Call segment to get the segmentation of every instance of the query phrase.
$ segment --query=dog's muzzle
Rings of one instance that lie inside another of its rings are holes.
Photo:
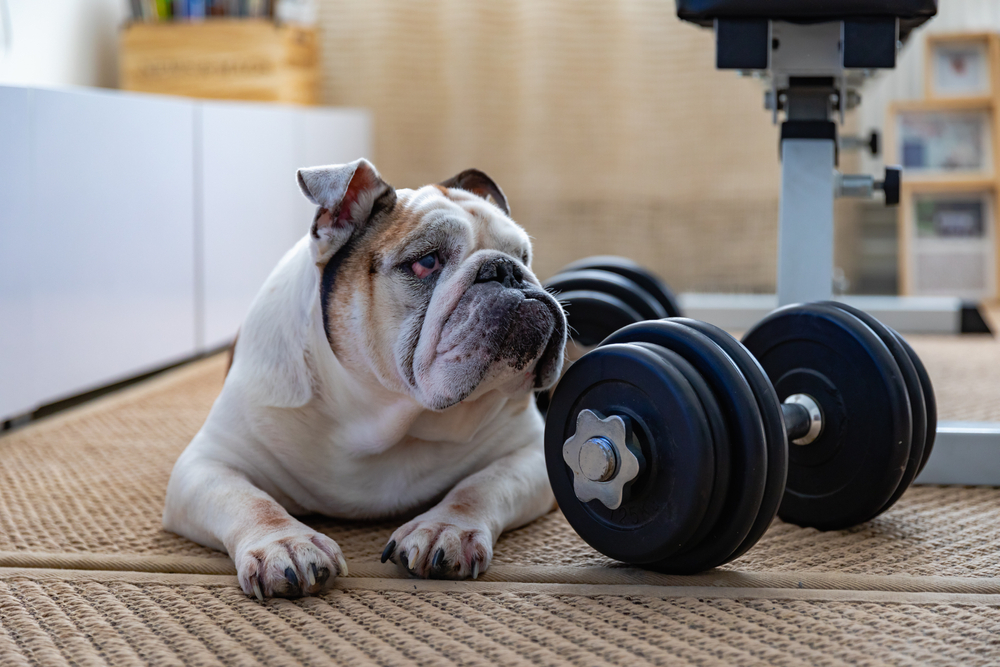
[[[497,360],[506,359],[511,365],[519,370],[535,359],[535,388],[546,388],[556,381],[561,370],[566,328],[565,316],[561,307],[554,297],[525,279],[525,272],[516,261],[505,257],[497,257],[484,262],[480,267],[472,290],[485,288],[491,292],[497,289],[509,298],[513,290],[520,292],[516,309],[516,319],[504,341],[497,351]],[[515,311],[507,311],[507,315],[515,315]]]

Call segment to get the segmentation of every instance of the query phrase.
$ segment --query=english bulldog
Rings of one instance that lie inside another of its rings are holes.
[[[490,565],[494,545],[502,532],[528,523],[554,507],[543,455],[543,423],[532,392],[550,387],[561,374],[567,327],[560,304],[543,289],[532,271],[529,235],[511,219],[504,192],[484,173],[471,169],[439,184],[414,189],[392,189],[372,164],[363,159],[347,164],[299,169],[299,189],[318,208],[308,233],[282,258],[255,298],[241,329],[225,384],[206,421],[176,462],[168,486],[163,521],[165,529],[231,555],[243,590],[247,595],[292,597],[320,593],[348,570],[338,543],[294,518],[311,513],[350,519],[376,519],[424,511],[393,532],[382,555],[419,577],[475,578]]]

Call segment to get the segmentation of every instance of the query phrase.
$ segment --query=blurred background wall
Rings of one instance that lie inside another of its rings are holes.
[[[0,0],[0,83],[16,85],[71,85],[113,87],[117,86],[118,48],[118,30],[129,14],[128,0]]]
[[[438,181],[472,165],[485,170],[506,190],[514,216],[536,240],[535,269],[543,278],[571,260],[593,253],[623,254],[658,270],[678,289],[757,291],[773,290],[779,172],[776,129],[762,107],[762,91],[754,81],[715,71],[712,33],[678,21],[672,1],[578,2],[566,0],[493,0],[487,3],[458,0],[324,0],[320,6],[326,103],[371,107],[375,119],[376,163],[393,185],[407,187]]]
[[[763,90],[755,81],[715,70],[712,31],[679,22],[669,0],[490,0],[320,0],[325,103],[367,106],[375,112],[376,164],[397,188],[435,182],[472,165],[485,170],[505,188],[515,217],[536,239],[536,270],[543,278],[574,258],[597,253],[625,254],[656,270],[680,291],[773,292],[780,168],[777,158],[777,129],[763,108]],[[895,291],[895,211],[876,203],[842,200],[837,203],[837,262],[851,291]],[[842,132],[882,130],[888,102],[922,95],[923,30],[903,49],[897,72],[885,72],[869,85],[860,110]],[[995,0],[941,0],[939,14],[925,31],[1000,30],[1000,3]],[[843,171],[881,172],[881,161],[845,154],[840,165]]]
[[[595,253],[623,253],[663,274],[677,290],[763,292],[774,290],[778,188],[777,131],[762,107],[763,92],[757,82],[714,69],[712,32],[678,21],[671,0],[317,0],[323,51],[323,100],[328,104],[368,107],[374,111],[376,148],[372,159],[398,188],[438,181],[473,165],[490,173],[508,193],[515,217],[536,239],[536,271],[544,278],[572,259]],[[127,15],[127,0],[0,0],[0,84],[116,86],[118,30]],[[897,70],[880,74],[864,91],[865,102],[844,131],[882,129],[888,102],[922,96],[923,33],[1000,29],[1000,3],[995,0],[941,0],[939,15],[912,38],[901,54]],[[875,204],[840,201],[837,212],[837,262],[854,291],[895,291],[895,212]],[[882,160],[845,155],[840,168],[879,174]]]

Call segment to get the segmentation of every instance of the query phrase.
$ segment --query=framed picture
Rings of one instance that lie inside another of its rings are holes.
[[[988,50],[988,43],[986,39],[974,37],[961,40],[929,40],[928,46],[930,50],[929,69],[931,80],[929,93],[931,97],[972,97],[989,95],[991,90]]]
[[[995,208],[993,191],[960,193],[914,193],[908,207],[909,261],[910,266],[908,292],[917,295],[943,295],[974,299],[991,298],[996,292]]]
[[[897,161],[906,170],[912,172],[987,172],[992,171],[990,120],[990,114],[985,111],[949,111],[912,110],[898,112],[896,132],[898,151]]]
[[[986,235],[987,198],[983,195],[977,195],[960,197],[932,196],[917,197],[915,204],[915,213],[916,235],[918,239],[983,239]]]

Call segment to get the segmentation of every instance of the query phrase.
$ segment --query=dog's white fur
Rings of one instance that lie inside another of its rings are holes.
[[[257,295],[241,331],[230,372],[205,424],[178,460],[168,485],[164,528],[230,554],[246,594],[293,596],[321,591],[347,570],[339,545],[293,517],[310,513],[357,519],[392,516],[432,506],[394,532],[388,552],[416,576],[471,577],[488,567],[500,532],[529,522],[554,507],[542,452],[543,423],[531,393],[557,379],[566,335],[562,312],[529,270],[530,244],[527,235],[500,208],[476,192],[439,186],[393,191],[367,161],[299,171],[302,192],[320,207],[311,232],[285,255]],[[523,276],[527,298],[506,317],[528,323],[512,325],[505,344],[490,322],[490,311],[519,296],[476,277],[489,262],[501,262]],[[405,274],[406,250],[439,245],[450,253],[430,293],[416,299],[422,284]],[[350,242],[357,244],[341,266],[327,309],[330,324],[324,325],[320,289],[324,265]],[[516,336],[534,336],[531,351],[507,352]],[[376,215],[377,202],[395,202]],[[558,359],[545,361],[544,354],[557,349]]]

